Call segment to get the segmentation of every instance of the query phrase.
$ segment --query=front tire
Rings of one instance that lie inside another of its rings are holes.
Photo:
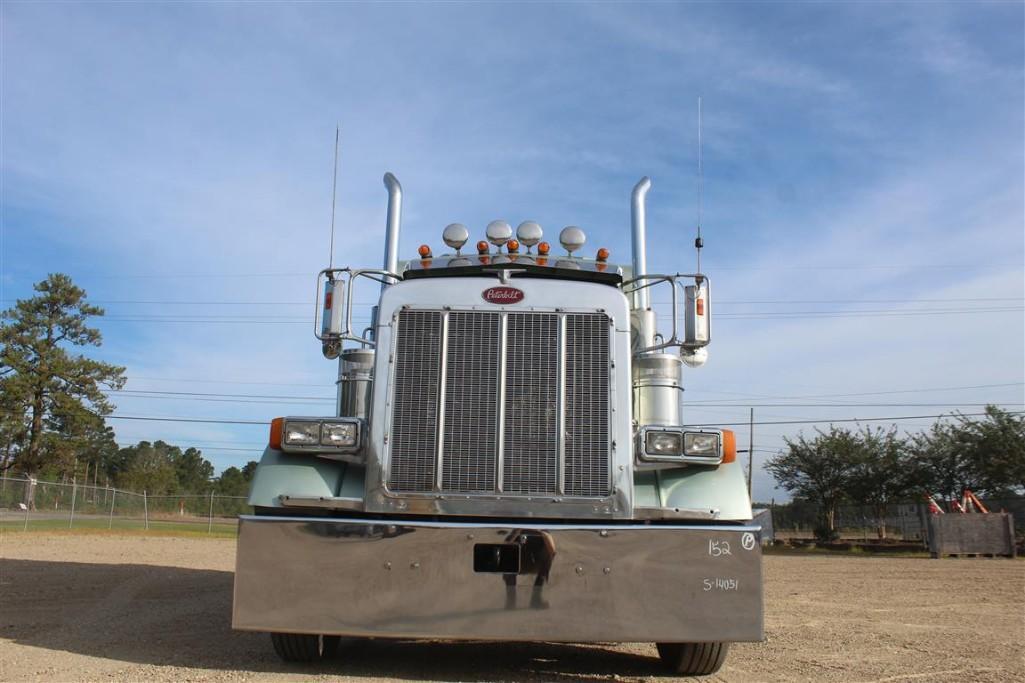
[[[271,633],[271,639],[275,651],[283,661],[306,663],[329,658],[335,655],[339,647],[340,637],[327,635],[282,633]]]
[[[707,675],[717,672],[725,661],[730,644],[726,642],[708,642],[706,643],[656,643],[657,650],[662,661],[672,673],[684,675]]]

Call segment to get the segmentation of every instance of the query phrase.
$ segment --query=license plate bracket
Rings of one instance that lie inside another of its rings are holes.
[[[517,544],[486,544],[480,543],[473,546],[473,565],[475,573],[486,573],[519,574],[521,567],[521,546]]]

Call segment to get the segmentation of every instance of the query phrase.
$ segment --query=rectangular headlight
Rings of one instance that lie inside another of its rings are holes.
[[[678,456],[682,454],[683,450],[683,436],[680,432],[660,431],[650,431],[646,433],[645,442],[645,451],[648,455],[657,456]]]
[[[685,433],[683,450],[686,455],[693,456],[704,456],[713,457],[718,455],[719,447],[719,435],[714,433]]]
[[[356,445],[358,436],[358,426],[356,422],[336,423],[325,422],[322,426],[320,437],[320,441],[321,445],[334,447],[351,447]]]
[[[319,442],[320,436],[320,423],[307,421],[286,421],[284,424],[282,441],[286,445],[300,446],[315,445]]]

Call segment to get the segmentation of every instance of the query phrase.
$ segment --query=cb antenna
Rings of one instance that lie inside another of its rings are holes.
[[[702,147],[702,99],[699,95],[697,102],[698,107],[697,112],[698,116],[697,121],[697,160],[698,182],[698,203],[697,226],[697,235],[694,243],[696,251],[697,265],[697,272],[701,274],[701,250],[703,247],[703,241],[701,235],[701,227],[703,215],[703,170]]]
[[[332,193],[331,218],[330,231],[329,262],[329,269],[333,267],[333,251],[335,227],[336,194],[337,186],[338,159],[340,130],[340,126],[336,124],[336,133],[334,149],[334,163]]]

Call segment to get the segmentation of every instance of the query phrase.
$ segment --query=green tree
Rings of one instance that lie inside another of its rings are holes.
[[[231,467],[226,468],[221,474],[217,482],[217,492],[222,495],[231,496],[247,496],[249,491],[249,487],[256,470],[257,461],[250,461],[243,468]]]
[[[953,421],[936,421],[928,431],[912,437],[911,446],[917,482],[921,489],[949,500],[959,498],[965,488],[984,495],[997,496],[1025,488],[1025,417],[1009,413],[994,406],[987,406],[984,419],[971,419],[962,415],[955,415]]]
[[[52,274],[34,286],[36,296],[16,302],[14,307],[3,312],[0,324],[0,376],[7,399],[20,408],[26,428],[18,443],[7,450],[13,453],[12,466],[32,478],[65,455],[68,448],[61,436],[79,436],[89,430],[96,430],[102,426],[102,416],[109,414],[113,408],[102,390],[120,388],[124,384],[123,368],[71,353],[71,347],[100,346],[102,339],[99,331],[86,325],[89,317],[103,315],[103,310],[86,302],[86,293],[63,274]],[[34,485],[26,490],[26,503],[34,508]],[[4,422],[15,426],[19,420],[15,416]],[[61,433],[72,427],[78,431],[73,434]],[[6,426],[8,436],[17,432]]]
[[[818,538],[831,541],[836,536],[835,515],[838,504],[847,497],[853,474],[861,455],[862,445],[857,435],[845,429],[832,426],[827,433],[816,429],[817,436],[809,441],[802,433],[796,439],[784,438],[788,449],[770,459],[765,466],[781,487],[803,498],[820,504],[821,526],[815,531]]]
[[[24,399],[14,388],[11,379],[5,377],[0,379],[0,475],[4,474],[15,465],[17,452],[24,445],[28,433],[27,412],[27,404]]]
[[[178,449],[171,453],[171,461],[175,469],[177,482],[177,491],[183,493],[202,493],[212,489],[211,480],[214,474],[213,465],[203,457],[200,450],[190,447],[183,452]]]
[[[121,488],[136,492],[147,492],[151,495],[162,495],[176,492],[178,487],[172,452],[179,449],[159,440],[154,442],[141,441],[138,445],[122,448],[119,452],[119,464],[122,469],[117,476],[117,485]]]
[[[1025,489],[1025,416],[1012,414],[990,404],[986,409],[984,418],[972,420],[958,415],[958,429],[961,434],[960,440],[965,450],[965,454],[977,476],[979,492],[994,496]]]
[[[867,428],[855,435],[859,447],[854,453],[854,465],[847,487],[849,497],[856,503],[870,507],[875,518],[878,538],[883,540],[886,536],[885,518],[888,506],[906,499],[915,488],[915,481],[909,461],[910,457],[905,441],[898,436],[895,426],[888,430],[881,428],[871,429]]]

